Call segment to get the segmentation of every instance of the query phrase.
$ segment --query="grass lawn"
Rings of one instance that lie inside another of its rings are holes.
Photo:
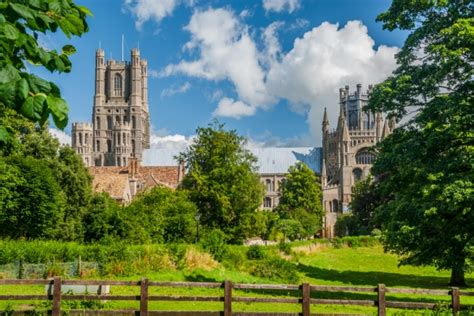
[[[398,267],[397,257],[393,255],[384,253],[381,246],[353,248],[335,248],[324,246],[318,248],[310,254],[299,256],[298,272],[301,279],[300,283],[307,282],[314,285],[341,285],[374,286],[382,282],[388,287],[422,288],[443,289],[448,287],[450,272],[446,271],[438,271],[432,267],[416,267],[408,266]],[[137,280],[145,276],[154,281],[221,281],[228,279],[236,283],[275,283],[268,280],[258,278],[243,272],[227,270],[221,267],[210,271],[201,270],[187,271],[161,271],[140,275],[114,278],[124,280]],[[223,304],[219,302],[150,302],[150,310],[221,310]],[[151,295],[165,294],[180,296],[223,296],[223,289],[158,288],[153,287],[149,289]],[[294,304],[233,303],[233,311],[266,311],[297,312],[301,311],[301,306]],[[373,314],[377,312],[375,308],[348,306],[316,306],[312,305],[312,312],[325,312]],[[300,292],[264,291],[248,291],[234,290],[233,295],[238,296],[285,297],[300,296]],[[319,293],[312,293],[313,298],[375,299],[376,293]],[[0,293],[17,294],[44,294],[44,286],[0,286]],[[450,297],[403,295],[387,294],[387,300],[396,300],[438,302],[443,301],[449,304]],[[107,302],[102,308],[138,308],[138,302]],[[139,287],[112,287],[112,294],[139,294]],[[388,315],[432,315],[432,312],[424,311],[415,312],[389,309]],[[74,304],[66,303],[65,307],[74,308],[89,307],[90,302],[78,302]],[[474,305],[474,297],[462,297],[460,303]],[[15,306],[9,306],[16,309],[32,302],[14,302]],[[469,284],[474,284],[474,274],[469,274],[466,279]],[[6,309],[7,302],[0,302],[0,309]],[[39,309],[47,306],[39,304]],[[436,315],[444,315],[443,311]],[[465,290],[474,290],[473,287]]]

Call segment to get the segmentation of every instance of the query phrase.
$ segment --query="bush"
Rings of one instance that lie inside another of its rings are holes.
[[[299,279],[295,265],[283,259],[279,258],[271,258],[259,261],[258,261],[253,270],[252,275],[263,278],[267,278],[271,280],[284,282],[287,283],[298,283]]]
[[[379,243],[378,239],[374,237],[368,236],[351,236],[347,237],[342,237],[344,238],[337,237],[332,240],[332,243],[335,248],[340,248],[344,246],[346,246],[351,248],[364,247],[368,247],[378,245]]]
[[[253,245],[249,247],[246,254],[248,260],[257,260],[264,259],[265,257],[265,252],[261,246],[255,245]]]
[[[242,270],[243,267],[246,261],[246,255],[242,246],[229,246],[226,252],[223,257],[222,262],[225,268],[233,269]]]
[[[283,241],[280,241],[278,244],[278,248],[279,250],[287,255],[290,255],[292,253],[292,249],[290,244]]]
[[[227,250],[227,239],[226,235],[222,231],[218,229],[214,229],[208,233],[203,236],[200,243],[203,249],[210,253],[214,259],[221,262]]]

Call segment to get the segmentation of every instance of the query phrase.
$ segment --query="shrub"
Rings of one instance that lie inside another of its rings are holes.
[[[257,260],[264,259],[265,257],[265,252],[261,246],[255,245],[253,245],[249,247],[246,254],[248,260]]]
[[[226,253],[228,247],[226,243],[227,239],[226,235],[220,229],[215,229],[204,235],[200,242],[203,249],[211,254],[215,260],[221,261]]]
[[[185,256],[185,260],[186,268],[190,270],[201,269],[209,271],[217,267],[219,263],[215,261],[212,256],[208,253],[203,252],[198,249],[191,247],[187,249]]]
[[[246,255],[243,250],[243,247],[235,246],[229,246],[222,260],[223,265],[227,268],[241,270],[246,261]]]
[[[188,244],[180,244],[172,243],[174,244],[169,244],[167,245],[168,251],[169,256],[176,268],[183,268],[185,265],[185,256],[188,248]]]
[[[257,262],[252,272],[252,275],[263,278],[267,278],[271,280],[277,281],[281,281],[287,283],[298,283],[299,279],[295,265],[283,259],[279,258],[271,258],[263,260]]]
[[[278,244],[278,249],[282,252],[287,255],[290,255],[292,253],[292,249],[290,244],[283,241],[280,241]]]

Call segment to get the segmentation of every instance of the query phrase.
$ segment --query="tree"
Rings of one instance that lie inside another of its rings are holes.
[[[196,205],[189,200],[188,193],[184,190],[173,190],[166,188],[157,186],[137,197],[124,211],[124,220],[129,223],[130,229],[128,237],[131,241],[138,242],[193,242],[196,234],[196,222],[194,217],[197,211]]]
[[[382,199],[376,188],[376,183],[374,183],[372,175],[356,183],[353,189],[352,198],[350,205],[352,220],[350,223],[353,229],[349,229],[351,234],[362,235],[369,235],[374,228],[379,228],[380,224],[378,219],[376,217],[376,208],[382,203]]]
[[[59,232],[56,224],[60,222],[63,215],[63,208],[65,200],[58,184],[55,180],[54,176],[46,161],[33,158],[34,157],[22,157],[16,156],[5,160],[0,157],[0,187],[3,193],[0,197],[0,236],[14,238],[57,238]]]
[[[107,193],[97,193],[94,194],[82,219],[84,228],[84,242],[95,242],[107,239],[124,238],[127,236],[128,227],[124,220],[120,216],[120,207],[116,201],[111,198]]]
[[[246,234],[242,229],[248,216],[260,206],[263,196],[263,186],[260,182],[255,165],[256,159],[249,151],[244,148],[245,139],[237,134],[235,130],[229,131],[225,130],[217,121],[205,128],[197,128],[197,136],[193,144],[184,152],[179,155],[177,159],[185,162],[188,171],[181,185],[182,188],[189,190],[191,200],[196,204],[201,214],[201,223],[210,228],[218,228],[228,235],[231,242],[240,243]]]
[[[72,35],[79,36],[88,31],[85,15],[90,15],[89,9],[77,5],[71,0],[10,0],[0,2],[0,104],[19,113],[34,122],[40,122],[41,126],[51,115],[57,127],[63,129],[67,124],[68,119],[67,115],[68,109],[66,102],[62,99],[59,89],[55,84],[30,73],[27,68],[26,62],[36,66],[43,66],[50,71],[67,72],[71,71],[71,63],[68,57],[76,51],[73,45],[65,45],[59,53],[55,50],[49,50],[41,46],[38,42],[40,33],[45,34],[49,31],[56,32],[59,27],[69,39]],[[0,125],[0,141],[5,141],[11,132],[4,126]]]
[[[474,132],[474,67],[474,19],[472,15],[472,0],[421,1],[407,0],[394,0],[388,11],[379,15],[378,20],[384,22],[384,28],[391,30],[398,29],[411,31],[402,49],[397,55],[398,67],[387,80],[375,88],[368,107],[375,111],[387,111],[389,115],[401,118],[410,113],[408,121],[380,144],[378,156],[372,169],[381,195],[387,198],[377,209],[384,220],[382,228],[385,248],[403,256],[402,264],[434,265],[440,269],[451,269],[451,285],[465,285],[464,273],[469,268],[474,238]]]
[[[277,209],[282,219],[293,219],[299,221],[303,228],[304,233],[302,237],[306,237],[313,236],[321,227],[323,214],[324,215],[321,203],[322,195],[319,179],[311,169],[305,163],[299,162],[296,165],[289,168],[287,178],[282,182],[280,203]]]
[[[4,237],[53,238],[68,240],[82,240],[82,217],[89,204],[90,198],[92,192],[90,176],[80,157],[70,147],[60,147],[59,142],[49,134],[47,128],[38,126],[12,110],[0,105],[0,125],[7,127],[11,132],[10,142],[0,142],[0,159],[4,165],[1,176],[2,192],[0,199],[0,221],[5,224],[7,229],[2,233]],[[17,221],[22,221],[18,225],[22,228],[15,231],[10,228]]]

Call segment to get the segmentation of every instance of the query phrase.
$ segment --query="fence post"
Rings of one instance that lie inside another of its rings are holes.
[[[141,287],[140,296],[140,316],[147,316],[148,314],[148,279],[146,278],[142,278],[140,283]]]
[[[224,283],[224,316],[231,316],[232,314],[232,282],[228,280],[225,280]]]
[[[310,295],[311,289],[309,284],[308,283],[304,283],[302,286],[302,312],[303,316],[310,316]]]
[[[385,291],[386,293],[385,285],[383,284],[378,284],[377,290],[378,294],[378,316],[385,316],[386,314],[386,310]]]
[[[53,286],[53,295],[52,314],[54,316],[60,316],[61,314],[61,277],[54,277]]]
[[[23,259],[21,259],[19,260],[18,275],[18,279],[23,279],[24,277],[24,268]]]
[[[460,292],[459,288],[455,287],[452,287],[451,292],[452,307],[453,315],[457,315],[457,314],[460,310]]]
[[[77,269],[77,275],[80,277],[82,277],[82,264],[81,255],[78,256]]]

